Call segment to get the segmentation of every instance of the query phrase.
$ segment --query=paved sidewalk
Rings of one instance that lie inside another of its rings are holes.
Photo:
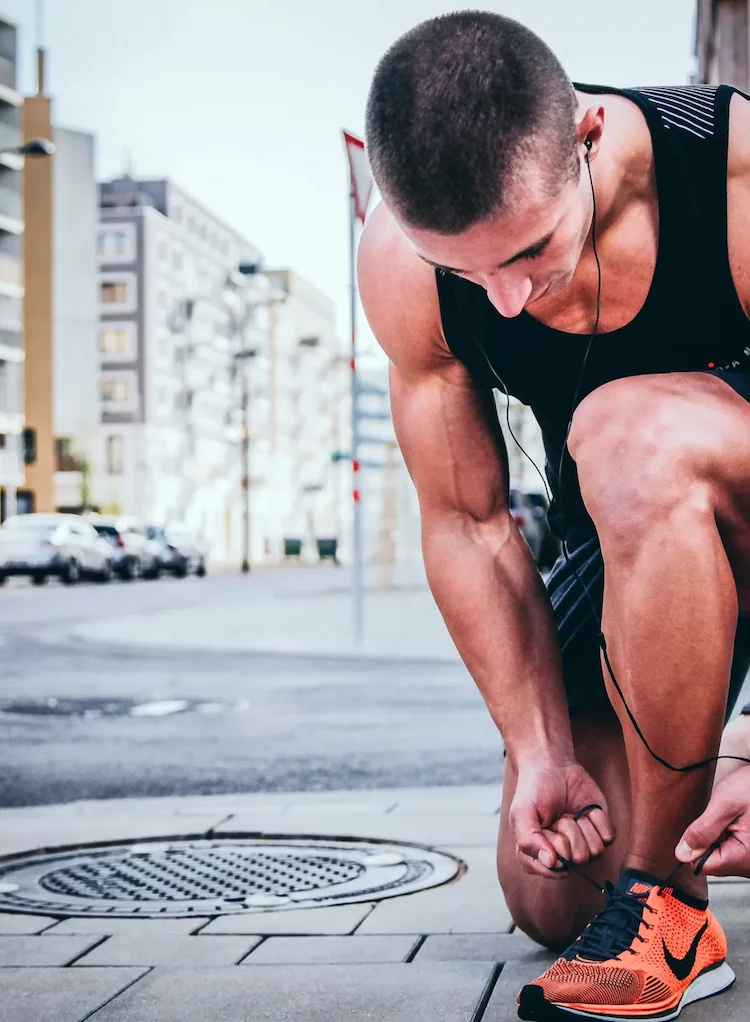
[[[0,913],[1,1019],[5,1022],[304,1022],[502,1022],[516,1018],[515,995],[522,983],[538,975],[552,958],[519,932],[511,933],[511,921],[493,871],[499,794],[494,786],[302,794],[202,797],[80,803],[0,812],[0,856],[79,842],[243,832],[282,835],[352,836],[420,844],[454,855],[467,866],[462,876],[442,887],[402,897],[331,907],[276,909],[241,915],[169,920],[64,919]],[[750,979],[747,907],[750,903],[750,883],[724,882],[712,885],[714,905],[727,930],[738,983],[728,995],[685,1009],[686,1022],[746,1020]]]

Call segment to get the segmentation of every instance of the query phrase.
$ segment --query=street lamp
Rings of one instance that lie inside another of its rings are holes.
[[[257,348],[243,348],[234,354],[235,365],[241,363],[241,371],[242,446],[241,444],[242,469],[241,478],[243,505],[243,555],[241,565],[241,572],[245,574],[250,572],[250,555],[251,551],[250,528],[250,477],[251,473],[250,458],[250,424],[249,420],[250,392],[247,368],[247,362],[255,358],[258,353]]]
[[[56,146],[51,140],[44,138],[35,138],[21,145],[12,147],[7,147],[0,149],[0,156],[11,155],[22,156],[27,156],[32,158],[41,157],[47,157],[53,155],[56,150]]]

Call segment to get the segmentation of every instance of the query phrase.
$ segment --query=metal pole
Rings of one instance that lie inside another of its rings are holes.
[[[242,443],[241,447],[242,473],[243,526],[242,531],[243,553],[241,572],[245,574],[250,572],[251,541],[250,530],[250,424],[250,401],[248,371],[248,365],[250,358],[245,348],[244,329],[240,330],[240,340],[242,348],[240,355],[242,390],[241,404],[242,410]]]
[[[356,213],[354,189],[350,194],[350,277],[351,299],[351,395],[352,450],[353,546],[352,581],[353,611],[353,632],[355,642],[359,643],[363,640],[364,622],[363,579],[363,543],[359,448],[359,409],[358,402],[359,394],[356,358],[356,316],[357,294],[355,239],[355,229]]]

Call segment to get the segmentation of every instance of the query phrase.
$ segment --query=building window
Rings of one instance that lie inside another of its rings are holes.
[[[124,355],[128,353],[129,349],[129,333],[127,329],[123,327],[117,328],[109,328],[101,329],[99,334],[100,342],[100,352],[103,354],[118,355]]]
[[[128,233],[123,229],[108,229],[100,232],[98,238],[98,253],[100,257],[105,258],[110,256],[121,257],[127,254],[128,244]]]
[[[74,472],[82,470],[81,462],[76,456],[72,437],[55,437],[55,451],[56,471],[61,472]]]
[[[131,400],[131,382],[129,378],[125,377],[112,377],[103,379],[102,384],[102,399],[105,404],[128,404]]]
[[[117,433],[106,436],[105,445],[106,472],[111,475],[122,475],[124,468],[124,454],[123,437]]]
[[[100,299],[102,304],[122,304],[127,303],[129,299],[127,282],[123,281],[102,281],[100,291]]]
[[[157,257],[160,262],[166,262],[168,258],[168,246],[166,240],[160,240],[157,245]]]
[[[182,252],[174,251],[172,257],[172,265],[175,270],[179,270],[183,268],[183,257]]]

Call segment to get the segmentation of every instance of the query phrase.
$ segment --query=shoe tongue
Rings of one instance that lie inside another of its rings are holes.
[[[578,958],[584,961],[603,961],[612,959],[629,947],[638,930],[647,899],[652,889],[662,883],[658,877],[638,870],[626,870],[620,877],[616,886],[608,885],[607,904],[577,941],[569,947],[563,956],[571,960]],[[638,913],[634,914],[633,903],[638,907]]]
[[[627,869],[621,875],[615,888],[618,891],[633,897],[642,899],[648,897],[652,889],[662,883],[660,878],[645,872],[633,869]]]

